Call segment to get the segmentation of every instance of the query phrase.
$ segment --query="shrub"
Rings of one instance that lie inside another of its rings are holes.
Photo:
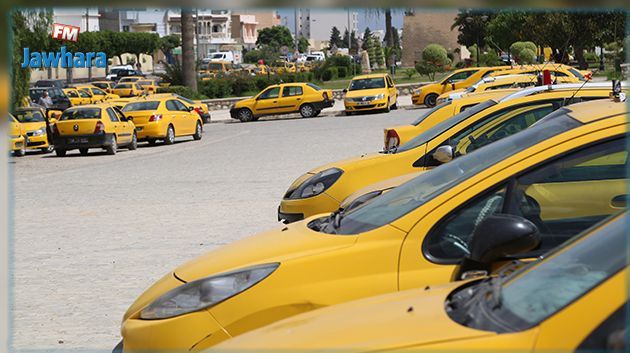
[[[256,86],[254,81],[249,77],[240,75],[232,78],[231,90],[234,95],[238,96],[242,96],[244,92],[256,90]]]
[[[340,78],[344,78],[347,77],[348,73],[348,68],[343,66],[340,66],[336,68],[338,73],[338,77]]]
[[[495,51],[491,50],[487,53],[484,53],[480,55],[480,64],[483,66],[498,66],[502,65],[502,63],[499,57],[496,53]]]
[[[337,71],[337,69],[332,67],[331,68],[327,68],[322,72],[321,76],[321,80],[324,81],[329,81],[336,77]]]
[[[406,72],[404,72],[408,79],[410,79],[417,73],[416,69],[412,68],[409,68],[404,71]]]
[[[165,87],[158,87],[157,93],[170,93],[177,94],[184,97],[191,99],[205,99],[209,98],[206,95],[196,92],[189,87],[178,85],[173,86]]]
[[[533,42],[529,41],[522,42],[514,42],[510,47],[510,51],[515,61],[521,64],[530,64],[535,62],[536,58],[537,47]]]
[[[592,52],[586,52],[584,55],[584,59],[589,63],[598,63],[599,61],[599,57],[596,53]]]
[[[518,54],[518,59],[517,61],[521,64],[532,64],[536,62],[536,52],[531,50],[531,48],[523,48]]]
[[[419,74],[428,76],[433,81],[437,72],[443,72],[446,67],[450,66],[451,61],[448,57],[448,53],[444,47],[438,44],[429,44],[422,50],[422,62],[417,63],[415,67]]]

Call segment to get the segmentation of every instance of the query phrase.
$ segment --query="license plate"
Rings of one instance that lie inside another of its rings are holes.
[[[359,104],[357,105],[363,105],[361,106],[365,105],[369,105],[371,103],[367,101],[362,101],[357,103]]]
[[[86,138],[69,138],[68,141],[70,143],[88,143],[88,139]]]

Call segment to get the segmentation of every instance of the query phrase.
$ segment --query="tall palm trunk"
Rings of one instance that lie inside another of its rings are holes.
[[[192,89],[196,91],[197,89],[196,71],[194,47],[194,26],[193,13],[190,8],[181,9],[182,46],[182,63],[184,84]]]
[[[386,39],[385,37],[387,47],[393,47],[394,43],[393,43],[392,22],[392,14],[391,9],[386,9],[385,11],[385,15],[386,29],[385,33]]]

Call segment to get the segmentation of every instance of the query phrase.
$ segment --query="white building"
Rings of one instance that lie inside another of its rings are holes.
[[[99,31],[100,28],[99,23],[99,12],[97,7],[91,7],[87,8],[53,8],[53,23],[76,26],[80,27],[80,32],[93,31]]]
[[[194,12],[193,17],[198,27],[195,39],[195,45],[199,47],[198,51],[202,56],[206,56],[212,52],[227,50],[235,50],[237,42],[232,36],[231,32],[232,28],[231,23],[232,20],[231,11],[227,10],[212,10],[200,9]],[[168,14],[168,31],[172,34],[181,34],[181,14],[179,10],[171,9]]]
[[[303,9],[298,9],[296,18],[297,26],[296,31],[298,37],[304,37],[314,44],[320,42],[329,41],[332,28],[337,27],[341,33],[342,37],[346,29],[350,28],[350,32],[354,31],[358,33],[358,13],[353,11],[333,10]]]

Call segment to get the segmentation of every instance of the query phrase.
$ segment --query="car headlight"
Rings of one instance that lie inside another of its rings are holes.
[[[40,129],[33,131],[32,134],[34,136],[41,136],[46,134],[46,129],[44,128],[40,128]]]
[[[418,89],[414,91],[414,94],[418,95],[421,94],[422,90],[420,89]]]
[[[291,199],[298,199],[316,196],[322,193],[335,183],[343,173],[343,171],[337,168],[332,168],[319,172],[303,182],[300,186],[291,193],[288,198]]]
[[[375,98],[376,100],[381,99],[382,99],[386,96],[382,93],[375,96]]]
[[[279,263],[274,263],[255,266],[244,269],[209,277],[191,282],[178,287],[168,292],[143,309],[140,314],[140,318],[148,320],[163,319],[174,317],[208,308],[234,296],[246,290],[266,278],[279,267]]]

